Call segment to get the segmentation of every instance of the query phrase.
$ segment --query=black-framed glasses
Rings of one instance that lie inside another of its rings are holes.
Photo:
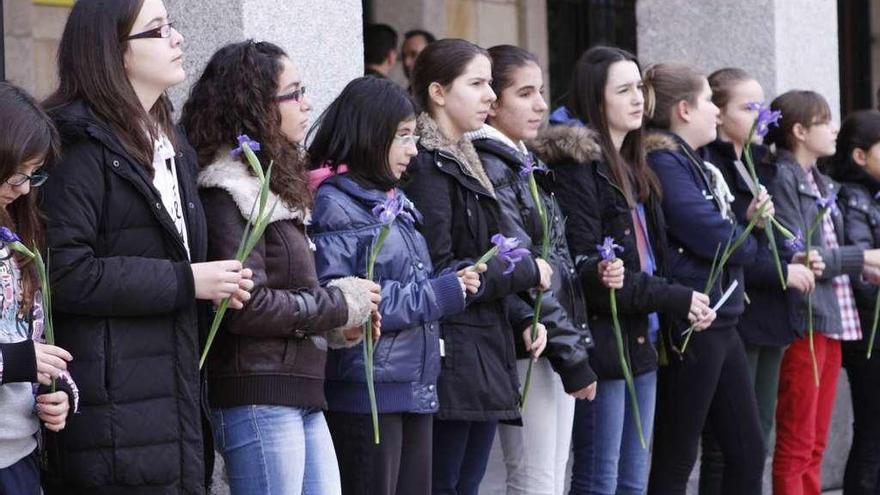
[[[275,100],[279,102],[290,101],[301,102],[303,97],[305,96],[306,90],[306,86],[301,86],[300,88],[291,92],[276,96]]]
[[[36,171],[33,175],[29,175],[22,173],[15,173],[5,180],[6,183],[12,186],[20,186],[29,181],[32,188],[33,187],[38,187],[45,183],[48,178],[48,174],[41,171]]]
[[[167,23],[152,29],[128,36],[123,38],[122,41],[128,41],[136,39],[166,38],[170,38],[174,22],[169,22]]]

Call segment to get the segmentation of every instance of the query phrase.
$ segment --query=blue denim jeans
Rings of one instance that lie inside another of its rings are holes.
[[[647,488],[650,445],[645,449],[641,446],[625,381],[621,380],[600,380],[594,402],[577,401],[575,412],[572,442],[574,458],[570,491],[570,495],[643,495]],[[633,377],[645,439],[650,444],[656,402],[656,372],[650,372]]]
[[[216,447],[225,460],[231,495],[337,495],[341,493],[339,472],[332,440],[322,411],[315,409],[305,409],[283,406],[259,405],[250,405],[237,407],[212,409],[213,431]]]

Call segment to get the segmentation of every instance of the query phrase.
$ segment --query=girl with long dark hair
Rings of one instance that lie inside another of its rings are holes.
[[[433,492],[437,494],[476,494],[485,469],[498,421],[519,421],[519,381],[516,366],[514,341],[523,338],[526,350],[534,358],[542,353],[546,339],[546,331],[541,324],[537,340],[531,340],[532,308],[515,294],[533,288],[549,289],[552,270],[546,261],[528,255],[510,270],[499,257],[489,261],[479,293],[468,296],[465,312],[443,318],[440,329],[442,364],[438,385],[439,409],[434,425]],[[502,230],[498,200],[493,186],[473,145],[464,135],[482,126],[496,97],[491,87],[491,62],[485,50],[465,40],[447,39],[430,44],[420,53],[412,74],[412,89],[424,112],[417,117],[417,133],[421,136],[417,155],[411,162],[403,188],[425,218],[423,230],[435,271],[470,266],[491,247],[490,238]]]
[[[60,493],[93,493],[146,490],[156,493],[200,493],[205,491],[202,382],[198,367],[200,305],[196,300],[213,301],[233,296],[232,308],[240,308],[249,295],[250,273],[234,260],[205,262],[206,240],[204,214],[196,190],[196,159],[184,136],[173,127],[167,89],[184,81],[182,37],[174,28],[161,0],[81,0],[72,7],[59,47],[59,88],[44,104],[58,127],[64,145],[43,196],[54,303],[57,342],[77,357],[70,367],[82,390],[81,411],[56,438],[58,449],[49,471],[59,478]]]
[[[323,114],[308,151],[316,181],[325,178],[318,189],[311,231],[317,246],[316,261],[321,279],[364,275],[370,247],[384,224],[372,211],[391,200],[402,206],[376,259],[374,277],[382,285],[381,311],[383,336],[375,348],[374,374],[381,443],[375,444],[364,372],[363,347],[331,351],[327,367],[328,418],[340,464],[344,494],[382,495],[431,493],[432,418],[439,406],[436,386],[440,368],[439,319],[463,311],[466,292],[475,293],[481,284],[478,270],[445,271],[434,275],[426,242],[417,229],[423,217],[397,185],[417,152],[416,115],[414,104],[403,88],[388,80],[366,77],[353,80]]]

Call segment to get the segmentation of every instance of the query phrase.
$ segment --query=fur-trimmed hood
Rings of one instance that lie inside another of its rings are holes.
[[[573,160],[579,163],[587,163],[602,158],[602,152],[595,132],[587,127],[572,125],[562,124],[546,127],[540,131],[536,138],[527,142],[527,146],[535,152],[539,159],[549,164],[565,161]]]
[[[664,150],[673,151],[677,151],[680,149],[680,145],[673,136],[665,132],[657,131],[649,131],[643,139],[643,144],[646,154],[647,154],[653,151],[660,151]]]
[[[248,166],[230,155],[229,150],[222,150],[218,155],[214,162],[200,171],[198,178],[198,184],[200,188],[216,187],[227,191],[232,197],[244,218],[249,218],[260,191],[259,181],[251,173]],[[298,208],[292,208],[274,193],[270,189],[267,203],[269,209],[278,201],[277,205],[272,212],[270,222],[285,220],[294,220],[307,225],[311,219],[311,215],[308,209],[304,211]]]

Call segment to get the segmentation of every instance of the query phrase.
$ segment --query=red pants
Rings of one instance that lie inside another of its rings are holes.
[[[836,393],[836,386],[841,367],[841,351],[840,342],[816,332],[814,336],[814,346],[819,377],[819,387],[815,383],[808,338],[797,339],[786,351],[782,360],[776,415],[777,433],[773,464],[773,495],[821,495],[820,469]]]

